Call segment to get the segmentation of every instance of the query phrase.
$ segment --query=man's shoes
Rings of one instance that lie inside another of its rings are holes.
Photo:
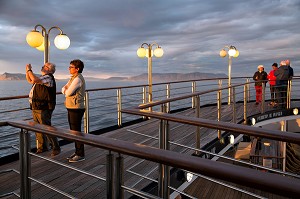
[[[73,157],[77,155],[74,153],[68,157],[67,156],[67,160],[69,160],[73,158]]]
[[[85,157],[81,156],[75,155],[73,158],[69,159],[70,164],[71,163],[83,161],[85,160]]]
[[[59,150],[53,150],[51,154],[51,157],[53,157],[57,155],[61,152],[60,148]]]

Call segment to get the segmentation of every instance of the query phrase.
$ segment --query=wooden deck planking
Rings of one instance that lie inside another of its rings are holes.
[[[32,176],[50,184],[53,186],[65,191],[70,194],[80,198],[93,198],[101,196],[106,196],[105,188],[105,182],[76,172],[71,170],[45,161],[32,156]],[[71,164],[67,162],[66,157],[73,153],[74,149],[74,143],[62,146],[62,153],[52,159],[54,159],[88,171],[105,178],[106,162],[106,157],[107,151],[95,148],[89,146],[85,146],[86,156],[86,161]],[[144,136],[134,134],[126,129],[134,130],[157,138],[159,131],[159,121],[154,119],[143,122],[144,126],[137,124],[101,135],[112,138],[132,142],[145,144],[154,147],[158,147],[158,140],[154,139],[150,139]],[[170,129],[173,129],[170,134],[170,140],[175,141],[180,139],[183,135],[187,135],[187,139],[180,140],[179,143],[193,147],[195,146],[195,133],[190,133],[195,131],[196,127],[188,125],[183,125],[170,122]],[[191,195],[200,193],[205,198],[210,198],[216,194],[220,193],[232,195],[234,199],[242,196],[232,189],[218,188],[218,193],[215,193],[216,187],[222,185],[216,185],[206,180],[201,179],[201,186],[195,185],[193,190],[196,192]],[[0,183],[1,194],[18,189],[20,182],[18,174],[1,174],[1,182],[7,183]],[[64,196],[57,194],[46,188],[32,181],[32,198],[64,198]],[[204,128],[201,128],[201,146],[203,146],[213,139],[217,137],[217,131]],[[158,166],[156,163],[151,163],[148,161],[144,161],[139,165],[131,169],[143,175]],[[215,111],[216,107],[205,107],[200,109],[201,116],[210,119],[215,119],[216,115]],[[134,185],[140,178],[130,173],[126,172],[124,175],[125,185],[130,186]],[[222,106],[222,121],[232,121],[232,116],[231,107]],[[125,156],[124,161],[124,168],[128,168],[132,166],[140,160],[136,158]],[[171,150],[191,154],[195,151],[189,150],[185,150],[181,147],[171,145]],[[242,119],[243,111],[243,104],[237,104],[237,111],[238,121]],[[1,166],[1,170],[4,168],[15,168],[19,171],[18,162],[15,162]],[[259,106],[252,105],[248,110],[248,115],[252,114],[259,113]],[[143,180],[134,187],[141,188],[151,182],[148,180]],[[194,117],[195,114],[193,109],[179,113]],[[149,175],[150,178],[156,179],[158,176],[158,172],[154,172]],[[45,152],[42,156],[49,156],[49,152]],[[129,197],[132,194],[125,194],[125,197]],[[5,177],[2,175],[10,175]]]

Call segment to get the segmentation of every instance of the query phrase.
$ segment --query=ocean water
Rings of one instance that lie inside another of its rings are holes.
[[[27,83],[27,81],[19,80],[12,80],[10,81],[0,81],[0,98],[3,97],[20,96],[24,95],[28,95],[29,92],[31,88],[31,84]],[[87,81],[86,79],[86,83],[87,89],[104,88],[114,87],[123,86],[127,86],[141,84],[146,83],[144,82],[123,81],[111,81],[105,80],[91,81]],[[58,80],[56,81],[57,87],[57,92],[59,92],[62,87],[67,83],[67,80]]]

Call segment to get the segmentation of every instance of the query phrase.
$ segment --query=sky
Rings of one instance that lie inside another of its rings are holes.
[[[191,73],[195,72],[228,74],[228,57],[223,58],[219,57],[219,51],[226,46],[235,46],[241,54],[232,60],[232,76],[252,76],[260,64],[264,65],[267,72],[271,70],[271,65],[284,59],[290,59],[296,76],[300,74],[300,55],[300,0],[255,0],[247,1],[225,0],[120,0],[53,0],[49,1],[35,0],[0,0],[0,75],[5,72],[14,73],[25,73],[25,64],[32,63],[34,73],[39,73],[44,61],[44,53],[29,46],[26,41],[26,35],[38,24],[44,26],[47,31],[54,26],[61,28],[71,41],[70,47],[64,51],[56,48],[53,41],[59,31],[54,28],[49,33],[50,41],[49,60],[57,65],[57,70],[55,74],[57,78],[69,76],[68,66],[71,60],[80,59],[86,64],[82,75],[91,77],[106,78],[113,76],[134,76],[147,72],[147,58],[142,59],[137,56],[136,51],[143,43],[152,44],[156,43],[164,49],[164,56],[160,58],[153,57],[152,69],[153,73]],[[41,31],[40,26],[37,30]]]

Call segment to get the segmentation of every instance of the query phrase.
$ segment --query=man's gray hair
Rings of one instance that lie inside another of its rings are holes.
[[[48,66],[52,74],[54,74],[56,70],[56,65],[52,63],[49,62],[45,64],[47,64],[47,68]]]

